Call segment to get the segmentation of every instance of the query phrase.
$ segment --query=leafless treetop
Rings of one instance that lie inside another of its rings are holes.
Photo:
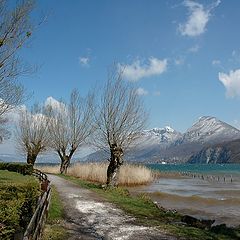
[[[24,0],[17,2],[17,6],[13,8],[10,8],[8,3],[9,1],[4,0],[0,0],[0,100],[0,116],[15,106],[21,104],[24,98],[24,90],[21,84],[16,83],[16,77],[20,74],[24,73],[26,70],[21,62],[19,58],[18,53],[26,41],[32,34],[32,27],[30,19],[30,14],[33,9],[34,3],[30,0]]]
[[[71,95],[69,104],[61,102],[59,108],[50,107],[49,112],[50,117],[51,115],[51,121],[49,127],[49,131],[51,135],[51,146],[55,151],[59,152],[63,155],[72,155],[78,148],[89,136],[92,132],[92,96],[87,96],[87,98],[82,98],[79,94],[77,90],[74,90]]]
[[[124,80],[122,78],[124,69],[120,71],[115,68],[109,73],[107,84],[104,87],[102,95],[99,106],[95,109],[95,122],[97,130],[94,139],[94,144],[101,148],[105,148],[110,146],[114,144],[123,149],[126,150],[129,146],[136,138],[146,125],[147,115],[144,109],[143,104],[135,88]]]
[[[33,110],[29,111],[27,109],[19,111],[19,120],[17,124],[16,133],[16,137],[18,145],[19,150],[24,153],[30,153],[35,150],[36,154],[37,155],[45,151],[46,151],[49,144],[49,137],[48,130],[49,118],[45,115],[44,108],[36,104],[32,109]]]

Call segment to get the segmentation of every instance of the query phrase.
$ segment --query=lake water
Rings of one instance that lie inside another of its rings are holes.
[[[190,215],[205,219],[214,219],[216,220],[215,224],[225,223],[230,226],[236,226],[240,225],[240,164],[216,165],[171,165],[153,164],[147,166],[154,169],[160,171],[160,178],[150,185],[134,188],[134,192],[147,192],[155,202],[156,201],[165,208],[175,209],[181,213]]]

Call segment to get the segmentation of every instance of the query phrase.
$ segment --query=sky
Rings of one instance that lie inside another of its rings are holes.
[[[149,119],[147,128],[170,126],[178,131],[183,132],[202,116],[207,115],[213,116],[234,126],[240,127],[240,32],[238,32],[240,0],[201,0],[197,1],[185,0],[88,0],[42,0],[38,2],[32,18],[36,21],[41,16],[47,16],[47,20],[33,32],[31,41],[20,53],[23,61],[38,66],[37,72],[19,79],[33,96],[25,104],[29,107],[35,102],[44,102],[50,97],[57,99],[68,99],[72,88],[78,88],[83,97],[92,87],[103,85],[107,78],[107,70],[115,63],[119,68],[125,65],[124,81],[129,81],[136,86],[138,94],[143,98],[146,108],[149,112]],[[0,150],[7,146],[2,144]]]

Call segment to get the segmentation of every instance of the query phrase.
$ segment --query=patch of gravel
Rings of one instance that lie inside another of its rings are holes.
[[[64,204],[64,208],[66,217],[64,225],[70,234],[69,240],[81,239],[84,240],[91,240],[95,239],[100,240],[159,240],[163,239],[173,240],[178,238],[170,236],[156,229],[135,224],[135,219],[129,216],[112,204],[107,202],[102,198],[93,192],[86,189],[82,188],[77,185],[65,180],[62,178],[57,176],[49,175],[49,178],[52,184],[55,185]]]

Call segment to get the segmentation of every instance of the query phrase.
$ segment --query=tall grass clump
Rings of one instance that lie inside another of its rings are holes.
[[[154,174],[152,170],[143,165],[126,164],[121,166],[120,170],[119,179],[119,185],[125,186],[129,186],[142,185],[151,183],[154,179]],[[77,177],[81,179],[93,182],[101,183],[102,184],[106,183],[107,177],[106,175],[107,171],[108,163],[77,163],[69,167],[67,175]],[[44,166],[37,169],[48,173],[59,174],[59,166]]]
[[[60,172],[60,165],[53,165],[55,166],[51,165],[36,165],[36,168],[41,171],[45,173],[54,174],[59,174]]]
[[[119,181],[120,185],[125,185],[129,186],[134,185],[143,185],[151,183],[154,179],[154,175],[152,170],[143,165],[135,165],[127,164],[122,166],[121,166],[120,170]]]
[[[104,163],[77,163],[73,165],[68,169],[68,175],[80,178],[84,180],[101,183],[105,183],[106,181],[106,173],[107,165]]]

